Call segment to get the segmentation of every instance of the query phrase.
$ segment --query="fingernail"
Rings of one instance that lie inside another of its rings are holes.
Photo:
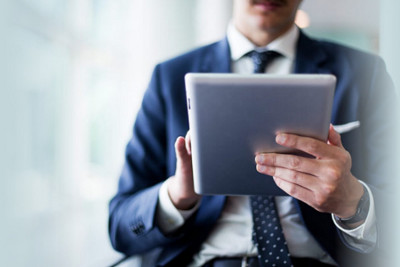
[[[262,155],[257,155],[256,158],[256,162],[259,163],[263,163],[264,159],[264,156]]]
[[[280,144],[285,142],[287,138],[287,135],[285,134],[278,134],[276,137],[276,142]]]
[[[262,165],[257,165],[257,168],[259,172],[265,172],[266,171],[266,167]]]

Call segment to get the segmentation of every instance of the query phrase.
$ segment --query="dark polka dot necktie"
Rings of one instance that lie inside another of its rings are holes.
[[[293,266],[290,259],[290,256],[280,223],[278,214],[276,208],[274,197],[270,196],[250,196],[253,219],[253,241],[256,245],[258,250],[258,257],[261,266],[273,266],[280,267]],[[253,60],[254,66],[254,73],[264,73],[267,66],[270,62],[281,55],[278,52],[272,51],[259,52],[253,51],[247,54]]]
[[[274,197],[270,196],[250,196],[253,219],[253,241],[256,245],[258,250],[258,257],[261,266],[272,266],[281,267],[292,266],[290,256],[280,223],[278,214],[276,208]]]

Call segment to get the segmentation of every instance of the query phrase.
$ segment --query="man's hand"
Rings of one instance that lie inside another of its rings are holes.
[[[340,135],[335,131],[331,124],[327,143],[314,139],[291,134],[278,134],[276,138],[276,142],[281,145],[286,147],[293,148],[303,151],[315,157],[316,158],[309,158],[293,155],[274,153],[263,153],[256,155],[257,170],[261,173],[272,176],[279,187],[288,194],[306,203],[318,211],[332,213],[341,218],[348,218],[355,214],[358,203],[363,193],[363,188],[361,184],[351,173],[351,156],[344,148],[341,142]]]
[[[191,150],[190,133],[188,132],[185,138],[183,137],[178,137],[175,143],[175,149],[177,157],[177,163],[175,175],[168,180],[168,192],[172,202],[177,209],[186,210],[192,208],[197,202],[201,197],[194,192],[193,179]]]

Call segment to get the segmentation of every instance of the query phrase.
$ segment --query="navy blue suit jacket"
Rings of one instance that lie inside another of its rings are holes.
[[[188,123],[184,81],[184,75],[189,72],[231,72],[229,43],[225,40],[197,49],[156,66],[135,123],[132,138],[126,147],[126,160],[119,182],[118,192],[110,203],[109,231],[112,244],[115,249],[128,255],[144,253],[157,247],[162,249],[158,261],[159,265],[183,266],[189,262],[221,214],[225,200],[225,196],[204,196],[199,209],[179,231],[169,236],[163,235],[155,221],[159,188],[163,181],[175,173],[176,161],[174,142],[178,136],[184,136],[188,130]],[[382,138],[392,132],[391,115],[397,101],[392,83],[386,71],[382,60],[375,56],[336,44],[314,40],[301,33],[298,41],[295,68],[295,73],[329,73],[337,76],[337,87],[335,93],[332,117],[332,124],[341,124],[357,120],[361,121],[361,127],[351,132],[342,135],[343,146],[351,153],[353,162],[352,172],[358,178],[368,183],[373,191],[378,219],[385,219],[384,209],[378,208],[387,205],[388,192],[385,188],[393,182],[394,177],[389,138]],[[329,214],[320,213],[298,200],[297,207],[307,228],[323,248],[342,266],[364,266],[346,262],[350,259],[357,261],[364,258],[369,262],[383,252],[379,249],[380,245],[369,255],[362,254],[348,247],[335,227]],[[383,244],[385,239],[382,226],[379,230],[379,244]],[[378,220],[378,226],[383,225]]]

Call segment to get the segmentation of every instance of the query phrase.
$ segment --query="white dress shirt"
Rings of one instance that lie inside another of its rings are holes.
[[[257,255],[257,249],[252,241],[252,218],[248,196],[230,196],[219,219],[210,234],[202,245],[199,253],[195,255],[193,261],[190,266],[199,266],[216,257],[231,257],[248,255],[249,256]],[[253,70],[253,63],[251,58],[242,56],[253,50],[259,51],[274,50],[284,55],[271,62],[267,68],[266,72],[276,74],[287,74],[293,72],[296,52],[296,47],[299,31],[294,25],[286,34],[275,40],[265,47],[256,47],[231,24],[228,29],[228,41],[231,49],[232,71],[236,73],[250,74]],[[314,238],[305,227],[295,206],[292,197],[276,197],[276,203],[280,220],[290,254],[295,257],[305,257],[314,258],[326,263],[336,265],[333,259],[322,249]],[[368,252],[375,246],[377,238],[373,197],[369,188],[363,183],[366,187],[370,196],[370,208],[366,221],[361,226],[349,230],[344,228],[332,217],[335,224],[343,233],[348,244],[361,251]],[[159,206],[157,212],[157,222],[162,230],[166,233],[171,232],[182,226],[187,218],[197,210],[199,203],[192,209],[188,211],[177,210],[172,203],[167,192],[168,179],[161,187],[159,195]]]

